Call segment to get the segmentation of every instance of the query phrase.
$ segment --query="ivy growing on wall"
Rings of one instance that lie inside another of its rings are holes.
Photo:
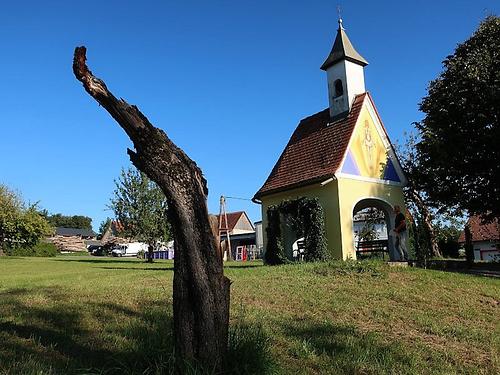
[[[266,263],[272,265],[283,264],[288,262],[283,245],[283,240],[281,231],[282,217],[286,224],[294,231],[298,238],[304,237],[304,260],[310,262],[327,260],[329,256],[327,248],[324,226],[324,216],[323,209],[317,198],[304,198],[306,197],[293,200],[287,200],[277,205],[269,206],[267,213],[268,225],[266,230],[268,241],[264,259]]]
[[[267,211],[268,226],[267,226],[266,230],[268,241],[266,250],[264,258],[266,264],[273,265],[283,264],[288,261],[285,254],[282,242],[281,229],[280,217],[280,213],[279,206],[270,206]]]

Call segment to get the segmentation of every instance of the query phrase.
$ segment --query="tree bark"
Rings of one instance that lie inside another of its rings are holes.
[[[154,249],[153,246],[154,245],[148,244],[148,250],[146,254],[147,258],[147,262],[149,263],[153,263],[153,253]]]
[[[215,239],[217,252],[219,255],[222,260],[223,258],[223,253],[220,242],[220,239],[218,227],[218,220],[217,216],[213,215],[209,215],[209,219],[212,232]]]
[[[428,235],[429,240],[429,244],[430,253],[434,256],[439,257],[443,257],[439,249],[436,239],[436,234],[434,228],[432,224],[432,219],[431,214],[425,203],[419,193],[414,189],[411,190],[412,200],[414,201],[415,205],[420,212],[422,220],[422,224],[424,228]]]
[[[76,78],[81,81],[87,93],[106,109],[127,134],[133,143],[135,151],[128,149],[128,153],[133,164],[159,185],[166,196],[169,204],[169,220],[172,227],[175,240],[174,245],[175,252],[173,294],[175,352],[177,371],[182,372],[185,365],[190,361],[213,371],[222,369],[224,356],[226,352],[228,339],[230,280],[223,275],[223,266],[210,224],[206,200],[208,192],[205,180],[199,167],[159,129],[153,126],[137,107],[129,104],[122,99],[118,100],[107,88],[104,82],[92,75],[86,64],[86,47],[77,47],[74,54],[73,69]]]

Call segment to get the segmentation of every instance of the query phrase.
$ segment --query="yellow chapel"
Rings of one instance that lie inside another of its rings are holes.
[[[281,202],[304,197],[317,198],[323,209],[325,229],[328,250],[333,257],[340,259],[356,258],[356,247],[353,220],[356,213],[370,207],[382,211],[389,236],[387,243],[390,260],[400,260],[390,235],[395,217],[393,207],[397,205],[405,212],[403,189],[406,179],[372,97],[365,89],[364,68],[368,63],[353,47],[340,20],[333,47],[321,68],[326,72],[328,87],[329,105],[327,109],[301,120],[266,181],[252,199],[261,204],[264,233],[264,252],[267,244],[266,233],[268,208]],[[287,254],[291,254],[293,244],[297,239],[291,231],[284,230],[283,242]]]

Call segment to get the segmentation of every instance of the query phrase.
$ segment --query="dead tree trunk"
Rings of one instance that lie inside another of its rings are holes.
[[[76,47],[74,57],[73,70],[77,79],[82,82],[85,89],[94,99],[108,111],[132,140],[135,150],[127,150],[132,163],[160,186],[167,198],[169,207],[169,217],[175,240],[175,255],[173,293],[175,350],[177,370],[181,372],[186,362],[195,362],[213,371],[221,369],[227,347],[229,315],[229,296],[230,280],[223,275],[223,268],[209,220],[206,202],[208,192],[205,180],[199,167],[159,129],[153,126],[137,107],[129,104],[122,99],[118,100],[107,88],[103,81],[93,76],[86,64],[86,47]]]

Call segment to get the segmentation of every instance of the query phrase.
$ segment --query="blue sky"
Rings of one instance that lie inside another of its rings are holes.
[[[401,138],[421,116],[417,108],[428,84],[441,70],[441,61],[474,31],[481,19],[490,13],[499,14],[500,5],[498,1],[301,1],[84,1],[19,1],[3,2],[0,14],[0,181],[21,192],[24,198],[54,213],[87,215],[93,218],[94,229],[111,213],[106,208],[121,168],[131,165],[125,150],[132,144],[107,113],[87,95],[72,74],[71,65],[74,46],[87,45],[90,68],[116,95],[139,107],[156,126],[160,127],[202,167],[209,184],[209,211],[217,213],[219,195],[251,198],[263,183],[300,119],[327,107],[326,75],[319,68],[331,48],[337,28],[337,3],[341,5],[344,25],[354,46],[371,63],[365,68],[366,89],[371,92],[387,129],[393,141]],[[260,220],[260,207],[248,201],[228,200],[228,210],[246,210],[253,220]]]

